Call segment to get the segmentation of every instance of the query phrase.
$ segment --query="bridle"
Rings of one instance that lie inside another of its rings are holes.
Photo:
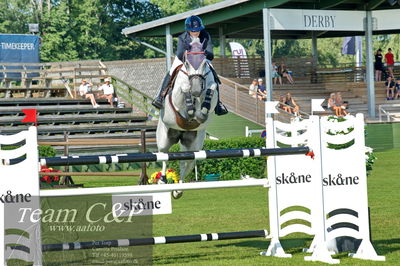
[[[204,75],[200,74],[192,74],[190,75],[185,71],[181,68],[180,71],[186,75],[188,77],[190,85],[190,91],[191,91],[193,80],[198,79],[200,79],[200,81],[202,85],[201,91],[203,92],[206,88],[206,79],[207,75],[211,72],[211,70],[207,71]],[[192,55],[201,54],[205,54],[205,52],[186,52],[186,55]],[[186,62],[186,59],[185,60]]]

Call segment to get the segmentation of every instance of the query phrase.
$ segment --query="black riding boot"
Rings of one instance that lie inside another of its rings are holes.
[[[169,71],[164,78],[164,79],[160,88],[159,89],[155,98],[152,102],[152,105],[157,108],[160,109],[163,107],[164,98],[165,96],[165,92],[164,92],[168,86],[168,85],[170,81],[170,76]]]
[[[227,108],[224,106],[220,100],[219,86],[217,84],[218,99],[217,104],[214,111],[215,111],[215,114],[218,115],[218,116],[227,114],[228,112]]]
[[[224,106],[220,100],[219,85],[221,82],[219,79],[217,74],[213,67],[212,68],[210,64],[210,68],[214,76],[214,79],[217,84],[217,89],[216,87],[218,94],[218,99],[217,104],[214,110],[216,115],[224,115],[228,113],[228,111],[226,107]]]

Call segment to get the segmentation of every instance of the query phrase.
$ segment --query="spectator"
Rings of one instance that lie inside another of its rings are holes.
[[[91,93],[91,90],[92,84],[87,82],[86,80],[82,80],[82,82],[79,88],[79,92],[80,96],[84,98],[85,99],[90,99],[91,103],[94,108],[98,108],[99,106],[96,101],[93,93]]]
[[[338,111],[338,115],[336,116],[344,116],[348,114],[345,110],[348,106],[348,103],[343,101],[342,97],[341,92],[337,92],[336,94],[335,103],[337,107]]]
[[[383,51],[380,49],[378,49],[375,55],[375,61],[374,65],[375,71],[375,81],[379,82],[381,79],[383,68],[383,64],[382,62],[383,56],[381,52]]]
[[[394,56],[392,52],[391,48],[388,48],[388,53],[385,54],[385,61],[387,66],[387,70],[388,70],[390,76],[394,77],[393,71],[394,63]]]
[[[249,95],[250,95],[254,98],[255,98],[257,97],[257,93],[258,83],[257,79],[253,79],[253,80],[250,86],[249,87]]]
[[[340,107],[336,105],[336,93],[331,93],[329,98],[328,101],[328,108],[332,110],[335,114],[336,116],[340,116],[341,112],[341,108]]]
[[[103,95],[101,95],[101,98],[104,98],[108,100],[108,101],[112,108],[113,107],[113,103],[114,89],[112,84],[110,84],[111,80],[110,78],[106,78],[104,81],[104,84],[98,89],[103,91]]]
[[[395,87],[396,91],[396,95],[395,99],[399,99],[400,97],[400,79],[398,79],[396,84]]]
[[[282,62],[278,69],[278,73],[281,77],[285,77],[289,82],[290,84],[294,84],[294,81],[292,77],[289,73],[289,70],[287,69],[285,64],[283,63]],[[290,72],[291,73],[293,72]]]
[[[292,112],[293,113],[297,116],[299,116],[299,107],[292,96],[291,97],[291,93],[287,93],[286,96],[286,98],[284,103],[289,106]]]
[[[279,108],[289,113],[292,113],[291,108],[289,106],[285,105],[286,99],[287,98],[283,95],[281,95],[279,99]]]
[[[264,79],[260,78],[258,80],[257,93],[259,101],[260,100],[266,100],[267,98],[267,94],[265,85],[263,84],[263,80]]]
[[[388,76],[386,83],[385,81],[387,100],[393,100],[395,96],[394,94],[395,84],[396,86],[394,78],[391,77],[393,76]],[[390,96],[391,94],[391,98]]]
[[[272,74],[273,84],[277,84],[277,81],[279,81],[279,84],[282,85],[282,79],[278,72],[279,67],[275,64],[277,63],[272,63]]]

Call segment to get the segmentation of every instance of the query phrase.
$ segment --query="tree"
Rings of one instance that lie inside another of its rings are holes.
[[[31,5],[27,5],[26,0],[0,0],[0,32],[3,33],[24,34],[28,33],[28,28],[27,23],[33,23],[37,21],[34,16],[35,11]]]
[[[185,1],[179,0],[150,0],[151,3],[159,7],[160,11],[162,12],[163,16],[167,16],[181,13],[187,11],[195,9],[201,7],[219,2],[223,1],[221,0],[189,0]]]

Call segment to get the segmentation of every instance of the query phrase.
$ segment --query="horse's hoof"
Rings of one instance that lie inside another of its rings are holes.
[[[195,119],[200,123],[204,123],[208,118],[208,114],[204,114],[201,112],[196,112],[196,116],[195,114],[196,118]]]
[[[206,116],[208,115],[209,111],[210,110],[204,107],[201,109],[201,113]]]
[[[189,118],[193,118],[195,113],[194,110],[189,110],[187,113]]]
[[[183,191],[172,191],[171,193],[173,198],[176,199],[178,199],[182,197],[183,193]]]
[[[168,183],[167,180],[166,176],[160,176],[162,177],[158,180],[157,184],[167,184]]]

